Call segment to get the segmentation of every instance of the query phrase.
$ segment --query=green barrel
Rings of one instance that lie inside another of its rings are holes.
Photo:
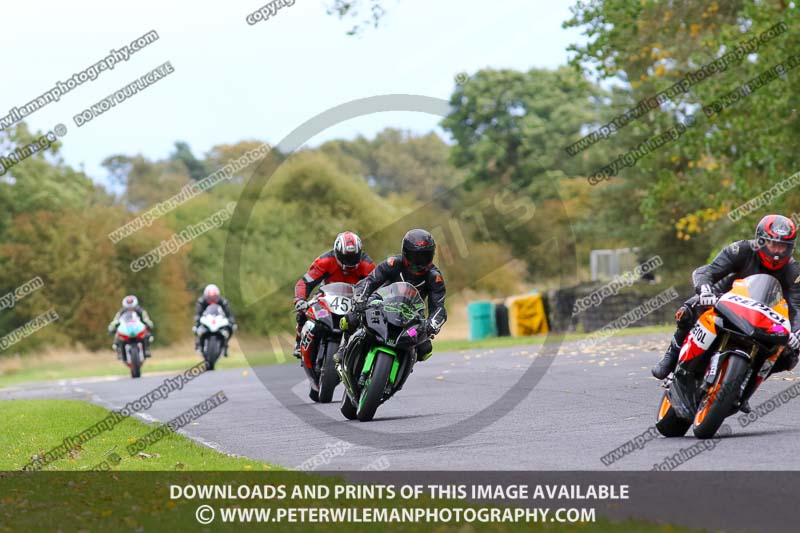
[[[497,335],[497,329],[494,305],[492,302],[484,301],[472,302],[468,304],[467,309],[469,328],[469,340],[477,340],[489,337],[493,337]]]

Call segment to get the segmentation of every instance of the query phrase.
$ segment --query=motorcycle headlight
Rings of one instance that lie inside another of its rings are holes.
[[[228,329],[224,329],[224,327],[221,331],[222,335],[226,338],[229,336],[229,332]]]

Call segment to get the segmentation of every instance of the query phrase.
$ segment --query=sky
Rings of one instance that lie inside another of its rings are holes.
[[[190,3],[147,0],[123,3],[85,0],[79,4],[43,0],[29,3],[15,2],[3,7],[2,51],[3,82],[0,86],[0,117],[28,102],[145,33],[155,29],[161,38],[142,50],[27,117],[28,125],[44,132],[61,123],[68,127],[61,152],[67,164],[84,171],[98,183],[106,183],[102,160],[113,154],[142,154],[153,160],[168,156],[177,140],[187,141],[198,157],[216,145],[256,139],[275,145],[302,123],[333,107],[361,98],[398,93],[448,99],[455,87],[455,75],[487,68],[554,68],[568,61],[567,45],[585,40],[577,29],[561,29],[573,0],[385,0],[387,12],[379,29],[370,28],[357,37],[345,35],[354,22],[325,14],[329,0],[299,0],[278,10],[269,19],[250,26],[245,17],[265,5],[263,1],[218,2],[199,0]],[[371,137],[387,126],[425,133],[437,129],[440,118],[426,113],[398,112],[376,113],[337,124],[308,140],[310,147],[335,138]],[[78,128],[73,116],[169,60],[175,72]]]

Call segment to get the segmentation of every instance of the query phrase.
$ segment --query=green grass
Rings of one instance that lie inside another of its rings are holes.
[[[231,457],[201,445],[179,434],[170,432],[166,437],[143,450],[149,457],[129,454],[126,447],[156,428],[132,417],[121,421],[110,430],[103,432],[76,448],[66,456],[45,466],[41,471],[87,471],[106,460],[113,452],[122,459],[113,469],[138,471],[223,470],[272,470],[280,467],[254,460]],[[41,456],[62,443],[67,436],[75,436],[108,416],[109,411],[99,406],[76,400],[11,400],[0,402],[0,419],[5,427],[15,429],[11,431],[0,431],[0,470],[19,470],[37,454]]]
[[[97,356],[86,356],[50,358],[43,361],[28,362],[22,357],[22,368],[10,370],[0,370],[0,388],[35,381],[43,381],[100,376],[130,376],[129,369],[110,352]],[[153,357],[147,360],[142,369],[142,376],[159,372],[175,372],[185,370],[199,363],[202,359],[196,352],[189,356],[159,358],[158,351],[154,350]],[[227,358],[219,358],[216,368],[220,370],[245,367],[277,364],[296,360],[290,355],[281,360],[272,353],[261,352],[246,358],[240,354],[232,354]]]
[[[71,358],[67,357],[29,364],[23,359],[23,368],[4,372],[0,369],[0,388],[35,381],[44,381],[97,376],[129,376],[129,370],[111,354],[100,356]],[[485,349],[537,345],[547,342],[556,342],[554,338],[547,340],[547,334],[527,337],[496,337],[473,341],[467,340],[434,340],[435,353],[476,349]],[[240,354],[233,354],[228,358],[221,358],[217,366],[218,370],[287,363],[295,363],[296,359],[290,355],[280,357],[268,352],[261,352],[246,357]],[[147,361],[143,369],[143,376],[157,372],[180,371],[192,367],[200,361],[200,357],[195,353],[188,356],[172,357],[162,359],[158,358],[158,350],[154,350],[154,356]],[[669,326],[628,327],[613,336],[621,337],[654,333],[670,333],[674,328]],[[566,333],[563,338],[563,342],[579,340],[589,337],[592,333]]]

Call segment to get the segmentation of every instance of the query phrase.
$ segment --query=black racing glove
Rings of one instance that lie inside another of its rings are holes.
[[[357,314],[360,314],[364,312],[367,306],[367,304],[366,300],[355,300],[353,303],[353,312]]]

